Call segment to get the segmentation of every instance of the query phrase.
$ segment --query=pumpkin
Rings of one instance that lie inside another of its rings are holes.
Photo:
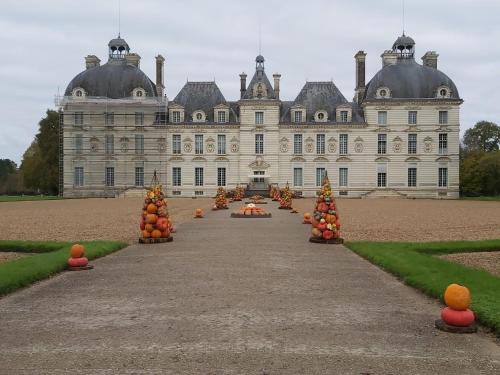
[[[79,258],[83,256],[84,254],[84,246],[80,244],[75,244],[71,246],[70,254],[71,258]]]
[[[465,310],[469,307],[471,302],[471,298],[469,290],[464,286],[456,284],[450,284],[445,291],[444,296],[444,300],[447,306],[455,310]]]
[[[337,229],[340,229],[340,222],[338,218],[337,217],[336,224],[335,222]]]
[[[475,318],[474,314],[471,310],[467,309],[463,310],[455,310],[451,308],[447,307],[441,311],[441,317],[443,321],[447,324],[452,326],[465,327],[470,326],[474,322]]]
[[[71,267],[84,267],[88,265],[88,259],[85,257],[72,258],[74,257],[68,259],[68,265]]]
[[[167,229],[168,227],[168,221],[167,219],[162,217],[163,218],[159,218],[156,223],[156,229],[163,231]]]
[[[148,224],[155,224],[157,222],[158,218],[158,216],[154,214],[147,214],[146,219],[145,217],[145,222]]]
[[[328,210],[328,205],[326,203],[322,202],[320,203],[319,203],[317,208],[319,212],[326,213]]]
[[[155,229],[153,224],[145,224],[145,230],[149,233],[150,233]]]
[[[322,218],[322,222],[321,222],[315,227],[318,229],[321,231],[322,231],[326,230],[327,226],[327,223],[323,221],[323,220]]]
[[[329,240],[334,237],[334,232],[330,230],[327,230],[323,231],[322,235],[325,240]]]
[[[145,229],[145,222],[143,217],[141,217],[140,224],[140,229],[143,230]]]
[[[143,238],[149,238],[151,237],[151,233],[149,231],[145,230],[143,230],[142,233]]]
[[[203,212],[201,208],[197,208],[195,211],[195,217],[202,217],[203,213]]]
[[[160,238],[161,236],[161,231],[157,229],[153,230],[151,233],[151,237],[154,238]]]
[[[166,207],[167,206],[163,206],[159,208],[157,212],[157,215],[161,217],[167,217],[168,215],[168,211]]]
[[[338,231],[334,231],[334,236],[332,236],[336,239],[340,238],[340,232]]]
[[[161,232],[161,236],[162,238],[166,238],[170,237],[170,232],[167,228],[167,230]]]
[[[156,214],[156,213],[158,209],[157,205],[152,203],[150,203],[149,205],[148,203],[147,209],[147,213],[150,214]]]
[[[336,221],[336,219],[335,215],[327,214],[325,216],[325,221],[330,224],[334,224]]]
[[[322,237],[322,233],[319,229],[315,228],[313,228],[312,231],[311,230],[313,236],[316,237]]]
[[[319,225],[319,220],[317,220],[314,218],[312,218],[311,221],[311,223],[313,227],[317,227],[318,223]]]

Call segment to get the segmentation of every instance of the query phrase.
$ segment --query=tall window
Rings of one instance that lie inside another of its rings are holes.
[[[105,180],[106,186],[110,187],[114,186],[115,182],[115,174],[114,167],[106,167],[105,172]]]
[[[74,115],[74,124],[77,125],[83,125],[84,121],[83,122],[84,116],[83,112],[75,112]]]
[[[144,124],[144,113],[142,112],[135,112],[135,125],[138,126],[143,126]]]
[[[339,168],[339,186],[342,187],[347,187],[348,185],[348,168]]]
[[[417,124],[417,111],[408,111],[408,124],[414,125]]]
[[[204,182],[204,168],[202,167],[196,167],[195,170],[195,186],[203,186]]]
[[[378,134],[378,154],[386,154],[387,150],[387,138],[386,134]]]
[[[262,134],[255,134],[255,153],[258,154],[263,154],[264,152],[264,135]]]
[[[408,170],[408,187],[416,187],[417,185],[417,168],[415,167],[409,167]]]
[[[76,134],[75,137],[75,151],[77,154],[81,154],[83,151],[83,135],[81,134]]]
[[[142,134],[136,134],[135,137],[135,153],[139,155],[145,154],[144,153],[144,135]]]
[[[293,178],[294,186],[297,187],[302,187],[303,185],[303,169],[299,167],[295,167],[293,171]]]
[[[347,122],[348,118],[348,111],[340,111],[340,122]]]
[[[380,187],[386,187],[387,185],[387,165],[385,164],[381,164],[377,165],[377,186]]]
[[[105,115],[105,125],[108,126],[113,126],[114,124],[114,113],[112,112],[105,112],[104,117]]]
[[[105,137],[105,153],[108,154],[113,154],[114,152],[114,135],[110,134],[106,134]]]
[[[77,187],[82,187],[84,184],[84,168],[82,167],[75,167],[74,170],[74,186]]]
[[[226,186],[226,168],[224,167],[221,167],[217,168],[217,186]]]
[[[439,136],[439,154],[447,154],[448,152],[447,133],[440,133]]]
[[[387,111],[378,111],[378,124],[381,125],[386,125],[387,123]]]
[[[448,124],[448,111],[439,111],[439,124]]]
[[[135,186],[140,187],[144,186],[144,166],[136,166],[135,169]]]
[[[175,154],[181,154],[181,135],[175,134],[172,137],[172,153]]]
[[[444,167],[440,167],[438,171],[438,186],[441,187],[447,187],[448,185],[448,168]]]
[[[302,154],[302,134],[295,134],[294,137],[294,154]]]
[[[195,154],[203,154],[203,135],[195,135]]]
[[[175,123],[179,123],[180,121],[180,111],[172,111],[172,122]]]
[[[416,154],[417,152],[417,134],[408,134],[408,154]]]
[[[264,112],[255,112],[255,124],[259,125],[264,123]]]
[[[316,137],[316,153],[319,154],[325,154],[325,134],[317,134]]]
[[[167,115],[165,111],[158,111],[160,112],[155,112],[155,125],[163,125],[167,123]],[[180,122],[180,118],[179,116],[179,121],[176,122]]]
[[[226,154],[226,135],[218,135],[217,138],[217,152],[219,155],[223,155]]]
[[[322,186],[324,178],[326,174],[326,169],[324,168],[316,168],[316,186]]]
[[[294,114],[294,122],[297,123],[301,123],[302,121],[302,111],[295,111]]]
[[[180,186],[182,185],[181,168],[179,167],[173,167],[172,170],[172,185],[175,186]]]
[[[217,112],[218,114],[218,123],[225,123],[226,121],[226,112],[224,111],[219,111]]]
[[[348,134],[340,134],[339,137],[339,154],[342,155],[346,155],[348,152]]]

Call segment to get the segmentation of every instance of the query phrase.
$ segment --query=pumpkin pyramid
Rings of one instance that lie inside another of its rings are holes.
[[[281,198],[281,194],[280,190],[278,186],[272,187],[272,192],[271,196],[273,201],[279,201]]]
[[[223,187],[219,187],[216,195],[213,210],[228,209],[226,196],[226,192]]]
[[[310,238],[310,242],[336,244],[343,243],[343,239],[340,236],[340,221],[335,201],[328,177],[329,176],[325,175],[320,192],[319,191],[315,206],[313,216],[311,220],[312,227],[312,235]]]
[[[140,228],[142,232],[141,238],[139,240],[140,243],[150,243],[167,242],[172,240],[171,234],[173,227],[169,215],[167,205],[167,201],[162,191],[162,186],[160,185],[155,170],[150,187],[147,192],[144,200],[143,211],[140,222]]]
[[[242,187],[238,184],[235,189],[234,194],[233,201],[242,201],[244,197],[244,188]]]
[[[292,209],[292,199],[293,195],[291,190],[290,190],[288,182],[287,183],[285,187],[282,191],[279,200],[279,205],[280,203],[279,209]]]

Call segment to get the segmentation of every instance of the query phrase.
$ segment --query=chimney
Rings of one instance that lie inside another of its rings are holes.
[[[140,59],[141,59],[139,55],[135,53],[130,53],[125,55],[125,60],[127,64],[127,65],[131,65],[136,67],[139,68],[140,66]]]
[[[381,55],[382,61],[382,67],[388,66],[389,65],[393,65],[397,63],[398,56],[397,52],[395,52],[392,50],[387,50]]]
[[[86,69],[89,69],[98,66],[100,66],[100,60],[97,56],[93,55],[88,55],[85,59]]]
[[[425,53],[426,54],[422,57],[423,65],[426,66],[431,67],[435,69],[437,69],[437,63],[438,57],[439,55],[434,51],[429,51]]]
[[[241,97],[242,99],[246,92],[246,81],[247,75],[243,72],[244,73],[240,74],[240,94],[241,92],[240,99]]]
[[[165,85],[164,87],[164,64],[165,58],[161,55],[160,54],[156,56],[156,86],[157,94],[159,97],[163,97]]]
[[[365,80],[365,70],[366,52],[359,50],[354,57],[355,57],[356,63],[356,78],[355,97],[355,101],[359,104],[364,96],[366,87]]]
[[[275,73],[274,75],[273,73],[274,83],[274,92],[277,100],[278,99],[279,99],[280,86],[280,82],[281,74]]]

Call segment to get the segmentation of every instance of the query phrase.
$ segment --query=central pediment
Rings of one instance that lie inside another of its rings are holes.
[[[248,166],[253,169],[266,169],[270,167],[270,164],[263,160],[262,158],[258,157],[255,161],[249,164]]]

